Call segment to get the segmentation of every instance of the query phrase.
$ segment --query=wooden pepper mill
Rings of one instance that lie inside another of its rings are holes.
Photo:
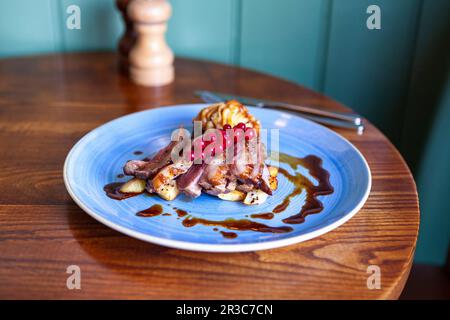
[[[125,31],[120,40],[118,46],[118,61],[119,69],[123,74],[128,74],[129,64],[128,59],[130,50],[134,45],[136,41],[136,33],[133,28],[133,23],[128,16],[127,11],[128,6],[131,0],[116,0],[116,5],[118,9],[121,13],[124,21],[125,27]]]
[[[167,29],[167,22],[171,14],[171,5],[165,0],[132,0],[127,10],[129,18],[133,21],[135,30],[137,34],[137,40],[130,52],[129,57],[129,73],[131,78],[135,83],[146,86],[161,86],[172,82],[174,78],[174,72],[173,63],[174,57],[173,53],[165,41],[165,33]]]

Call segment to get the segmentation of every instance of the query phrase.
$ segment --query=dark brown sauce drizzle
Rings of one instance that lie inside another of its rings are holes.
[[[199,218],[193,217],[187,217],[182,222],[185,227],[192,227],[198,224],[201,224],[207,226],[218,226],[226,228],[230,230],[238,230],[243,231],[248,230],[260,232],[271,233],[285,233],[293,231],[293,228],[288,226],[274,227],[263,224],[246,219],[234,220],[236,219],[228,219],[221,221],[216,221]]]
[[[120,192],[120,189],[124,183],[125,182],[115,182],[105,185],[104,188],[103,188],[107,196],[113,199],[118,200],[122,200],[142,194],[140,193],[124,193]]]
[[[321,201],[317,199],[317,196],[324,195],[328,195],[333,193],[334,189],[329,180],[330,176],[329,172],[322,167],[322,161],[319,157],[311,155],[307,156],[304,158],[297,158],[281,153],[280,156],[280,161],[288,164],[295,170],[299,164],[300,165],[307,169],[310,175],[318,181],[318,185],[316,186],[307,178],[299,173],[293,175],[283,168],[279,168],[279,172],[285,176],[294,186],[294,190],[272,211],[275,213],[279,213],[285,210],[289,205],[292,198],[301,193],[304,189],[306,192],[306,196],[305,203],[298,214],[289,217],[282,220],[284,223],[291,224],[296,224],[303,223],[307,215],[319,213],[323,210],[323,205]]]
[[[232,239],[237,238],[238,235],[234,232],[230,232],[220,231],[220,232],[224,238]]]
[[[149,208],[141,211],[136,214],[137,216],[142,217],[154,217],[162,214],[163,213],[163,209],[161,205],[157,204],[155,204]]]
[[[253,214],[249,217],[259,219],[271,220],[274,216],[274,214],[270,212],[268,213],[257,214]]]
[[[169,213],[166,213],[162,214],[162,216],[171,216],[171,214]]]
[[[213,228],[213,231],[218,231],[220,229],[217,228]]]
[[[139,151],[134,151],[133,154],[136,155],[142,155],[143,153],[144,152],[137,150]]]
[[[175,208],[175,212],[177,213],[178,217],[181,217],[179,218],[186,216],[188,213],[185,211],[181,209]]]
[[[117,178],[123,178],[126,176],[123,174],[119,174],[118,173]]]

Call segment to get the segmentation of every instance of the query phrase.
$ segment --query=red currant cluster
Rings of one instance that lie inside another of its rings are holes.
[[[221,135],[223,143],[217,147],[209,151],[211,151],[212,156],[222,153],[226,149],[242,139],[241,136],[243,134],[245,140],[250,140],[256,137],[256,131],[252,128],[247,128],[245,124],[241,122],[232,128],[230,124],[225,124],[219,131]],[[192,162],[197,158],[201,157],[201,159],[205,159],[205,154],[204,149],[210,144],[216,141],[217,137],[218,136],[214,133],[205,134],[206,140],[199,138],[194,141],[193,149],[190,156]],[[194,150],[202,150],[200,156],[200,153],[197,157]],[[233,130],[232,134],[230,135],[228,130]]]

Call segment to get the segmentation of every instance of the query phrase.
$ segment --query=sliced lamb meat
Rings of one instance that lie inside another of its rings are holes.
[[[223,185],[221,186],[215,186],[210,189],[204,191],[206,192],[206,193],[214,196],[218,196],[219,194],[223,194],[228,193],[227,189]]]
[[[208,194],[216,195],[229,192],[226,187],[228,182],[227,175],[228,177],[228,166],[221,162],[223,161],[214,159],[206,168],[199,182],[200,186],[202,186]]]
[[[259,181],[259,188],[266,193],[270,195],[272,195],[272,191],[270,187],[270,181],[269,183],[270,173],[267,166],[267,165],[264,164],[260,180]]]
[[[233,167],[233,172],[237,179],[241,184],[247,185],[251,185],[255,187],[258,187],[260,182],[262,167],[258,165],[247,164],[242,171],[238,172],[236,167]],[[249,188],[245,187],[243,187],[247,189]]]
[[[179,177],[177,181],[178,188],[186,194],[194,198],[200,196],[201,192],[201,187],[198,183],[203,174],[206,164],[202,163],[203,164],[196,164],[192,165],[190,169],[184,174]]]
[[[247,171],[248,166],[250,162],[250,158],[248,154],[247,150],[240,145],[239,144],[235,146],[236,150],[235,151],[236,153],[234,157],[233,162],[231,165],[231,168],[232,174],[238,177],[242,174]]]
[[[259,165],[257,165],[261,163],[261,158],[263,155],[255,152],[254,147],[251,151],[249,145],[245,145],[244,149],[241,145],[236,145],[236,154],[233,160],[233,164],[231,166],[231,170],[232,174],[236,176],[239,181],[243,183],[253,183],[258,180],[260,171]]]
[[[127,162],[123,168],[124,173],[127,175],[134,176],[137,171],[138,171],[146,165],[148,164],[148,161],[138,160],[131,160]]]
[[[152,179],[151,181],[150,179],[146,181],[146,186],[145,188],[148,193],[155,193],[156,191],[153,186]]]
[[[264,163],[266,155],[264,144],[260,143],[256,146],[259,151],[255,156],[254,152],[247,150],[246,154],[243,154],[244,150],[238,150],[235,161],[232,166],[231,171],[237,178],[240,183],[237,187],[238,190],[245,192],[249,192],[255,188],[259,188],[269,194],[273,194],[269,187],[269,171]]]
[[[177,145],[178,141],[171,141],[166,147],[162,149],[151,159],[147,161],[137,160],[131,160],[126,163],[123,169],[126,175],[134,176],[141,179],[147,179],[151,177],[159,170],[171,162],[171,152],[173,148]]]
[[[236,177],[232,176],[229,176],[227,181],[226,188],[228,192],[234,191],[236,189],[237,185],[237,181]]]
[[[243,183],[245,184],[239,184],[236,186],[236,190],[243,191],[241,192],[247,193],[253,190],[254,190],[255,186],[252,184],[247,184]]]

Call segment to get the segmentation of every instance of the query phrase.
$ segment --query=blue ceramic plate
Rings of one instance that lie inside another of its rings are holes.
[[[120,232],[142,240],[170,247],[190,250],[218,252],[235,252],[267,249],[293,244],[319,236],[346,222],[362,207],[370,192],[371,176],[367,163],[359,151],[343,137],[322,126],[289,113],[253,108],[248,109],[260,121],[263,128],[270,129],[279,128],[280,151],[297,157],[315,155],[323,159],[323,166],[330,174],[330,181],[334,188],[334,193],[317,197],[324,205],[323,212],[306,216],[305,223],[285,225],[282,220],[297,213],[305,201],[305,191],[294,197],[287,209],[270,220],[250,219],[271,226],[291,226],[293,230],[287,233],[267,233],[251,231],[234,231],[238,236],[232,239],[223,237],[219,231],[231,231],[220,227],[215,231],[212,226],[197,225],[188,228],[182,225],[183,220],[174,212],[174,208],[181,208],[196,217],[218,221],[229,218],[246,219],[253,214],[269,212],[293,190],[293,186],[283,175],[279,175],[279,188],[265,203],[257,206],[247,206],[239,202],[228,202],[205,194],[194,200],[181,196],[170,202],[155,196],[141,195],[121,201],[113,200],[106,196],[103,187],[110,182],[127,181],[128,177],[118,178],[124,164],[128,159],[138,159],[154,153],[169,142],[171,132],[181,125],[190,129],[192,120],[206,104],[190,104],[154,109],[128,115],[110,122],[88,133],[72,149],[65,160],[64,177],[66,188],[76,203],[91,216],[106,225]],[[137,217],[136,213],[154,204],[160,204],[169,215],[147,218]],[[312,179],[306,170],[299,167],[297,171]],[[293,168],[281,162],[280,166],[293,173]],[[143,155],[134,155],[136,150],[143,151]]]

